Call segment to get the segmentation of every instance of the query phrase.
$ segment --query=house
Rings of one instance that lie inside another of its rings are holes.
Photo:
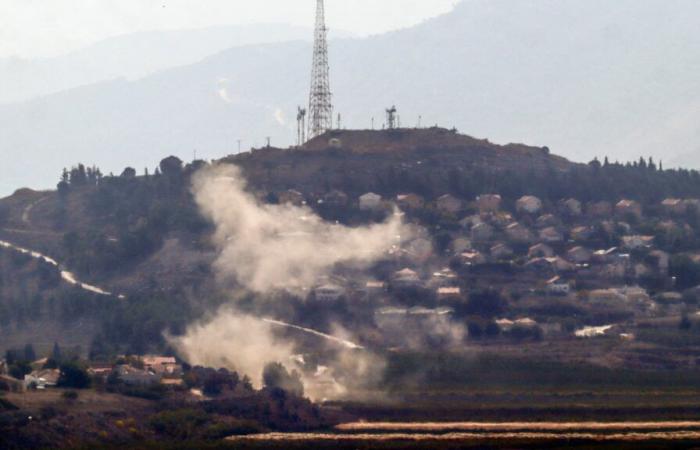
[[[540,230],[539,235],[539,239],[545,242],[550,243],[554,243],[563,242],[564,238],[563,234],[554,227],[549,227],[544,229]]]
[[[298,206],[305,204],[305,199],[303,194],[295,190],[292,189],[282,192],[277,195],[279,204],[290,204]]]
[[[472,227],[470,232],[472,241],[477,242],[487,242],[491,240],[493,236],[494,232],[493,227],[486,223],[478,223]]]
[[[558,218],[552,214],[544,214],[538,217],[535,224],[536,228],[544,228],[556,226],[560,226],[560,222]]]
[[[631,235],[633,236],[623,236],[622,238],[623,248],[630,250],[645,248],[649,248],[653,246],[654,241],[655,237],[653,236]]]
[[[556,274],[575,271],[576,267],[567,261],[559,257],[552,257],[548,258],[536,258],[532,259],[525,264],[525,268],[534,272],[544,274],[550,273],[551,274]]]
[[[139,369],[129,365],[119,365],[115,370],[120,380],[127,385],[140,386],[146,386],[160,383],[162,376],[146,370]]]
[[[528,255],[529,258],[542,258],[551,257],[555,256],[555,252],[549,245],[542,243],[538,243],[529,248]]]
[[[501,196],[497,194],[484,194],[477,197],[476,202],[480,213],[492,213],[498,211],[500,208],[502,200]]]
[[[320,302],[334,302],[339,300],[345,293],[345,289],[337,285],[333,284],[325,284],[314,289],[315,299]]]
[[[611,217],[613,210],[611,203],[604,201],[599,202],[592,202],[587,205],[586,210],[588,216],[595,217]]]
[[[380,195],[370,192],[359,197],[359,206],[360,210],[368,211],[369,210],[375,210],[379,209],[382,205],[382,198]]]
[[[448,267],[446,267],[441,270],[437,272],[433,273],[431,284],[440,286],[451,285],[455,283],[458,278],[457,274],[453,270]]]
[[[538,198],[534,196],[524,196],[516,201],[516,209],[518,212],[530,214],[535,214],[539,213],[542,208],[542,201]]]
[[[476,251],[468,251],[460,254],[460,260],[464,266],[472,266],[484,264],[486,263],[486,258],[480,252]]]
[[[564,296],[569,295],[571,291],[571,287],[570,283],[564,280],[561,277],[557,276],[547,281],[546,289],[547,293],[551,295]]]
[[[413,210],[423,208],[425,204],[423,197],[412,193],[402,194],[398,195],[396,200],[398,205],[402,208],[406,210]]]
[[[422,283],[418,273],[408,268],[406,268],[394,273],[392,279],[392,283],[394,287],[401,288],[406,288],[419,287]]]
[[[661,250],[655,250],[649,253],[648,258],[654,265],[655,269],[662,275],[667,275],[669,271],[670,267],[670,256],[668,253]]]
[[[687,210],[687,203],[681,199],[673,198],[668,198],[663,200],[661,204],[662,208],[666,213],[676,215],[680,215],[684,214]]]
[[[608,304],[618,302],[627,302],[627,297],[622,293],[619,290],[610,288],[611,289],[603,289],[593,290],[588,293],[588,301],[590,302]]]
[[[497,319],[495,322],[497,326],[498,326],[501,332],[506,333],[512,330],[513,326],[514,326],[515,322],[509,319],[502,318],[504,319]]]
[[[440,197],[436,200],[436,205],[438,210],[445,214],[457,214],[462,208],[462,201],[449,194],[447,194]]]
[[[510,247],[503,243],[499,243],[491,247],[490,252],[492,258],[496,260],[503,260],[512,258],[514,252]]]
[[[436,291],[437,299],[440,301],[461,300],[462,296],[461,287],[445,286],[437,289]]]
[[[514,222],[513,216],[507,212],[499,212],[492,215],[490,219],[493,225],[502,229],[508,226]]]
[[[458,238],[454,240],[450,245],[450,249],[454,255],[458,255],[472,248],[472,244],[470,240],[465,238]]]
[[[469,230],[475,225],[479,224],[484,223],[484,221],[480,215],[476,214],[475,215],[471,215],[463,218],[459,223],[462,228]]]
[[[34,371],[33,372],[24,376],[24,382],[25,388],[33,388],[41,390],[51,387],[55,387],[58,383],[60,376],[60,370],[56,369],[46,369],[42,370]]]
[[[560,204],[560,211],[565,215],[572,217],[576,217],[581,216],[582,212],[582,206],[581,202],[573,198],[569,198],[571,199],[563,200]]]
[[[506,227],[505,232],[509,240],[515,243],[528,243],[533,240],[532,235],[529,229],[523,225],[517,222],[515,222]]]
[[[641,219],[642,215],[642,209],[641,204],[635,201],[631,200],[624,199],[616,204],[615,208],[615,212],[618,216],[623,217],[633,216],[637,219]]]
[[[430,257],[433,253],[433,246],[431,241],[427,239],[423,238],[417,238],[409,243],[406,249],[409,255],[413,258],[422,260]]]
[[[584,226],[578,226],[571,229],[570,235],[572,240],[579,242],[586,241],[592,237],[593,233],[592,227]]]
[[[337,190],[332,190],[324,196],[321,203],[334,207],[344,207],[348,204],[349,198],[344,192]]]
[[[177,375],[182,373],[182,367],[177,362],[175,357],[163,356],[157,356],[149,355],[141,358],[145,370],[162,375]]]
[[[593,253],[592,260],[597,263],[606,263],[611,261],[615,259],[620,255],[619,250],[616,246],[611,248],[598,250]]]
[[[593,251],[581,246],[577,246],[570,249],[567,253],[566,258],[570,261],[576,264],[586,264],[591,262],[593,255]]]
[[[96,363],[89,366],[87,371],[91,376],[95,377],[106,378],[112,373],[113,369],[113,364],[100,364]]]

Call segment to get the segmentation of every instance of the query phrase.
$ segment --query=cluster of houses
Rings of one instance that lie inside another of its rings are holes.
[[[507,204],[499,194],[484,194],[469,202],[448,194],[429,200],[410,192],[388,199],[371,192],[361,195],[354,202],[343,192],[331,191],[317,202],[336,205],[352,205],[362,211],[389,211],[398,206],[409,220],[420,222],[418,211],[431,210],[443,218],[450,244],[443,248],[430,235],[418,238],[390,256],[396,269],[374,279],[358,281],[338,279],[321,282],[311,293],[316,302],[331,303],[344,299],[363,299],[376,306],[375,321],[380,327],[394,327],[398,322],[410,327],[421,321],[449,320],[454,311],[452,306],[467,301],[472,290],[487,284],[518,295],[583,299],[590,305],[625,305],[637,316],[648,316],[681,314],[684,309],[682,293],[676,291],[676,280],[670,276],[671,255],[669,243],[695,234],[687,218],[692,215],[700,216],[700,199],[666,199],[656,205],[647,205],[648,211],[636,200],[620,199],[617,203],[604,201],[584,203],[574,198],[563,199],[553,204],[532,195],[526,195]],[[513,323],[520,327],[530,327],[535,321],[526,317],[503,318],[499,324],[502,331],[507,331]],[[278,195],[280,202],[305,203],[304,196],[295,190]],[[396,293],[411,289],[420,291],[421,298],[432,300],[406,304],[405,296]],[[700,253],[691,255],[691,259],[700,263]]]
[[[136,386],[149,386],[158,384],[171,385],[182,385],[183,368],[174,357],[149,355],[137,357],[118,357],[115,364],[106,364],[92,363],[87,370],[88,374],[95,379],[105,382],[109,379],[116,380],[127,385]],[[48,360],[44,358],[31,364],[34,369],[21,380],[16,379],[9,375],[7,364],[0,359],[0,381],[4,382],[12,391],[21,392],[28,390],[43,390],[57,386],[61,373],[57,368],[44,368]]]

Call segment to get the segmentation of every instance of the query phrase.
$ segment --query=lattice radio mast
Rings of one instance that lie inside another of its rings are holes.
[[[323,0],[317,0],[317,7],[313,59],[309,107],[309,127],[308,138],[311,139],[326,132],[332,128],[333,115],[332,97],[330,86],[330,73],[328,57],[327,34],[328,30],[325,25],[325,12]]]

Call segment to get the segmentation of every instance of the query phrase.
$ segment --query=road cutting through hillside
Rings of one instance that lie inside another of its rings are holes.
[[[18,246],[6,241],[0,240],[0,247],[6,248],[20,253],[28,255],[35,259],[39,260],[56,268],[60,271],[60,274],[63,281],[71,285],[76,286],[86,291],[103,296],[114,297],[120,299],[125,299],[126,297],[120,294],[115,294],[99,287],[79,281],[75,275],[71,272],[63,269],[61,265],[54,259],[41,253]]]

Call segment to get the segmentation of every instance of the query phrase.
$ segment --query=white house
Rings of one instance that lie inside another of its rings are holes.
[[[362,210],[375,210],[381,208],[382,197],[379,195],[371,192],[363,195],[359,197],[359,208]]]
[[[530,214],[534,214],[539,213],[542,208],[542,201],[538,198],[534,196],[522,196],[516,203],[516,210],[519,212],[524,212]]]

